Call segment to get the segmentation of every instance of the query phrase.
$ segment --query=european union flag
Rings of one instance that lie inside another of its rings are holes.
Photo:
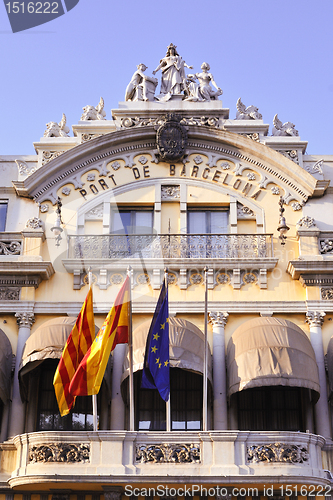
[[[169,348],[169,328],[168,305],[168,293],[165,281],[164,280],[162,287],[155,311],[149,331],[147,339],[141,388],[157,389],[160,395],[164,401],[168,401],[170,390]]]

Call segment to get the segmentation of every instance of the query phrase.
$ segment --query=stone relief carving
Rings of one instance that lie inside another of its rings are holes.
[[[298,154],[297,150],[276,150],[281,154],[289,159],[291,159],[294,163],[299,164]]]
[[[16,163],[18,167],[19,173],[19,175],[26,175],[30,176],[32,174],[37,171],[37,167],[35,163],[34,166],[30,166],[25,162],[21,160],[15,160]]]
[[[256,177],[254,173],[251,172],[247,174],[247,177],[248,179],[253,181],[256,180]]]
[[[198,285],[204,283],[204,278],[202,274],[198,273],[192,273],[189,278],[190,284],[193,285]]]
[[[156,97],[159,101],[166,102],[176,95],[182,95],[185,85],[184,83],[185,79],[185,67],[192,70],[193,66],[189,66],[181,56],[177,53],[177,46],[171,43],[168,47],[165,57],[160,60],[160,63],[153,72],[154,76],[160,69],[162,73],[160,95]]]
[[[255,219],[255,214],[253,210],[239,203],[237,203],[237,218],[240,219]]]
[[[40,209],[41,213],[45,213],[48,212],[49,208],[49,205],[47,204],[40,204]]]
[[[42,156],[42,165],[43,165],[64,153],[64,151],[43,151]]]
[[[217,285],[223,284],[222,285],[226,284],[230,284],[231,282],[231,277],[226,273],[217,273],[216,277],[216,281]]]
[[[32,218],[28,219],[25,225],[26,228],[34,229],[38,229],[42,227],[43,223],[42,224],[42,220],[37,217]]]
[[[0,255],[20,255],[22,250],[22,245],[20,241],[14,240],[11,241],[7,240],[3,240],[5,241],[0,241]]]
[[[272,188],[271,186],[271,191],[273,195],[280,195],[280,191],[278,187],[277,186],[273,186]]]
[[[323,175],[322,165],[323,165],[324,160],[322,159],[320,160],[319,160],[314,164],[310,166],[304,166],[303,168],[311,174],[319,174]]]
[[[85,218],[87,220],[98,220],[103,219],[103,204],[101,204],[96,207],[93,208],[87,212],[86,211]]]
[[[93,139],[101,136],[103,134],[82,134],[81,139],[82,142],[87,142]]]
[[[148,274],[149,273],[141,273],[136,276],[136,281],[138,285],[143,285],[148,284],[149,286],[150,282],[150,278]]]
[[[136,445],[136,462],[143,463],[200,463],[201,459],[200,454],[200,444],[172,444],[150,445]]]
[[[94,181],[96,177],[96,175],[92,173],[91,173],[87,175],[87,181]]]
[[[260,445],[254,445],[247,448],[247,459],[248,463],[272,462],[283,463],[303,463],[309,461],[309,452],[304,446],[281,443],[272,443],[274,444]]]
[[[70,130],[68,126],[66,126],[66,117],[64,113],[63,112],[62,119],[59,123],[54,122],[50,122],[46,124],[46,129],[44,133],[44,137],[68,137]]]
[[[143,165],[145,165],[148,161],[148,159],[144,156],[143,155],[139,157],[138,161]]]
[[[309,216],[304,216],[298,221],[296,225],[299,227],[311,228],[312,227],[316,226],[316,225],[313,218]]]
[[[62,189],[62,193],[66,196],[69,196],[71,192],[71,189],[69,187],[65,187]]]
[[[294,211],[298,211],[302,209],[302,205],[298,202],[295,202],[291,204],[291,206]]]
[[[120,163],[117,161],[113,162],[111,165],[112,169],[116,171],[117,170],[121,167]]]
[[[171,113],[166,115],[165,119],[165,123],[158,128],[156,136],[156,142],[159,158],[161,160],[171,162],[181,160],[184,156],[187,144],[187,131],[185,126],[181,124],[181,116]]]
[[[131,79],[131,80],[126,89],[125,96],[125,101],[154,101],[154,96],[156,88],[158,84],[158,80],[143,73],[149,68],[144,64],[140,63],[137,67],[137,72],[136,70]]]
[[[161,188],[161,200],[171,200],[180,199],[180,185],[162,185]]]
[[[295,128],[294,124],[290,122],[285,122],[284,124],[279,120],[278,115],[279,114],[276,114],[273,119],[273,124],[274,126],[272,130],[272,135],[275,136],[299,136],[298,132]]]
[[[120,120],[120,125],[123,128],[139,127],[146,126],[154,126],[154,127],[163,125],[165,122],[165,118],[160,117],[152,118],[127,117]],[[183,125],[187,125],[206,126],[218,128],[219,126],[219,121],[217,117],[213,116],[203,116],[199,117],[182,118],[180,122],[182,126]]]
[[[45,462],[43,463],[52,462],[68,463],[85,462],[89,462],[90,454],[90,444],[82,444],[54,443],[46,445],[34,446],[29,449],[29,463]]]
[[[16,287],[10,287],[2,288],[1,286],[0,291],[0,300],[19,300],[20,296],[20,288]]]
[[[319,242],[320,253],[323,254],[329,253],[333,251],[333,239],[327,238],[321,238],[320,237]]]
[[[333,288],[321,288],[321,299],[324,300],[333,300]]]
[[[258,273],[255,271],[251,272],[246,272],[242,273],[242,283],[240,284],[256,284],[258,280]]]
[[[106,113],[104,109],[104,100],[101,96],[99,103],[96,107],[89,105],[85,106],[83,109],[83,113],[80,119],[80,121],[98,120],[105,120]]]
[[[236,120],[261,120],[262,116],[259,112],[258,108],[252,105],[247,107],[242,103],[241,99],[240,97],[237,101],[236,105],[237,111],[236,116]]]
[[[197,165],[201,164],[203,161],[202,157],[200,155],[196,155],[198,156],[195,156],[193,160],[196,164]]]
[[[239,134],[245,136],[250,139],[256,142],[260,142],[260,135],[257,133],[253,133],[249,134]]]
[[[210,72],[210,65],[204,61],[201,66],[202,72],[188,75],[185,80],[185,100],[190,101],[208,101],[215,100],[224,93],[221,88],[217,86],[213,76]],[[210,84],[214,86],[216,90],[214,90]],[[196,79],[198,82],[197,84]]]
[[[114,285],[119,285],[123,283],[124,279],[123,275],[119,273],[114,273],[116,274],[112,274],[110,278],[110,283]]]

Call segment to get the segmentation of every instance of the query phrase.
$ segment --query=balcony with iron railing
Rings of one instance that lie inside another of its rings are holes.
[[[183,289],[190,285],[189,272],[201,273],[206,266],[210,270],[209,287],[214,288],[214,274],[219,273],[239,274],[241,272],[257,272],[261,279],[260,284],[261,288],[267,288],[267,272],[273,269],[277,262],[273,250],[273,239],[272,234],[123,234],[104,234],[100,235],[70,235],[68,242],[68,254],[63,263],[67,271],[74,274],[74,288],[80,288],[82,284],[82,276],[89,268],[94,272],[99,273],[101,269],[105,277],[108,273],[125,271],[130,264],[135,272],[145,272],[154,288],[160,288],[160,278],[159,273],[166,267],[177,276],[177,284]],[[231,281],[235,288],[239,287],[237,277]]]

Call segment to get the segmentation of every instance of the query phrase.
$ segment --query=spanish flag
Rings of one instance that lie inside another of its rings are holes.
[[[103,378],[110,354],[117,344],[128,342],[129,323],[130,313],[130,282],[129,277],[127,277],[115,300],[115,302],[91,346],[82,360],[70,384],[69,391],[74,396],[81,396],[98,394]]]
[[[68,338],[65,346],[54,377],[53,383],[61,417],[67,415],[70,411],[75,402],[75,397],[69,391],[69,385],[78,367],[84,356],[92,344],[95,337],[95,329],[93,307],[92,289],[90,288],[84,303],[79,314],[75,324]]]

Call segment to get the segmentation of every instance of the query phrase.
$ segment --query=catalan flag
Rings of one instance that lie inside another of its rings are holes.
[[[81,396],[98,394],[110,354],[118,343],[127,343],[128,339],[130,308],[130,284],[129,277],[127,277],[116,298],[113,306],[106,318],[94,341],[81,362],[70,384],[69,391],[74,396]]]
[[[79,314],[75,324],[68,338],[65,346],[54,377],[53,383],[61,417],[67,415],[70,411],[75,401],[75,397],[69,393],[69,385],[78,367],[84,356],[92,344],[95,337],[95,329],[93,309],[93,304],[92,289],[90,288],[84,303]]]
[[[141,387],[151,389],[158,389],[159,393],[164,401],[168,401],[170,390],[169,348],[169,326],[168,303],[168,289],[164,280],[162,287],[153,318],[149,330],[147,339]]]

